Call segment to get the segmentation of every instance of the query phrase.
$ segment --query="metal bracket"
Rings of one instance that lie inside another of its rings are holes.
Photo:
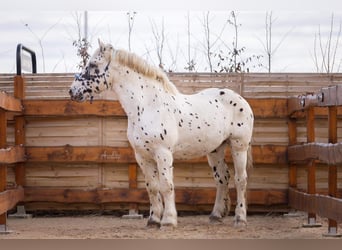
[[[10,213],[9,218],[24,218],[22,219],[32,218],[32,215],[31,214],[27,214],[24,206],[22,205],[18,205],[17,208],[17,212],[15,214],[11,214]]]
[[[123,219],[143,219],[143,215],[138,213],[139,212],[135,209],[130,209],[129,212],[129,214],[125,215],[122,216]]]
[[[303,224],[302,226],[305,228],[309,228],[322,227],[322,224],[318,223],[317,222],[315,218],[308,218],[308,223]]]
[[[6,224],[0,224],[0,235],[5,234],[9,234],[14,232],[12,230],[8,230],[8,228]]]
[[[325,237],[333,237],[335,238],[342,237],[342,235],[337,233],[337,227],[329,227],[328,229],[328,233],[322,235]]]

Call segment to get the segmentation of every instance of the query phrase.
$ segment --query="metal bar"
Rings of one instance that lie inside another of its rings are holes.
[[[16,59],[17,75],[21,75],[22,73],[22,59],[21,61],[22,52],[23,50],[27,52],[31,55],[32,73],[37,73],[37,68],[36,55],[34,51],[28,48],[21,44],[18,44],[17,46],[16,55]]]

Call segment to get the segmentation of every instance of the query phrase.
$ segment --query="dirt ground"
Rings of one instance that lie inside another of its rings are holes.
[[[13,232],[6,234],[0,234],[0,239],[318,239],[327,238],[322,236],[327,231],[327,219],[318,218],[317,221],[323,225],[318,228],[305,228],[301,225],[306,222],[306,213],[298,213],[296,217],[283,216],[282,214],[261,214],[248,216],[248,226],[243,229],[233,228],[233,216],[226,217],[223,223],[214,225],[209,223],[208,215],[184,215],[178,217],[178,227],[174,229],[168,229],[146,228],[147,219],[124,219],[119,216],[109,215],[55,216],[38,216],[28,219],[19,219],[9,218],[7,228]],[[338,225],[340,230],[342,225]]]

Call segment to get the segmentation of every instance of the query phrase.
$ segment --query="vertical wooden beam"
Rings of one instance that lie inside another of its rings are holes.
[[[315,142],[315,118],[314,107],[309,107],[309,108],[306,112],[306,121],[307,139],[307,143]],[[307,190],[308,194],[315,194],[316,192],[316,171],[315,160],[313,159],[308,162],[307,169],[308,170],[307,177]],[[314,213],[308,213],[308,224],[304,225],[305,226],[309,227],[322,226],[318,224],[316,222],[316,214]]]
[[[129,167],[129,188],[132,189],[136,189],[137,187],[137,165],[135,164],[130,164]]]
[[[128,168],[129,180],[129,189],[137,189],[138,185],[137,180],[137,172],[138,168],[137,164],[129,164]],[[138,219],[142,219],[144,215],[138,214],[138,203],[131,203],[130,205],[129,214],[127,215],[123,215],[123,218]]]
[[[15,145],[25,145],[25,120],[24,116],[17,116],[14,118],[15,122]],[[25,79],[21,76],[15,76],[14,81],[14,97],[15,97],[22,100],[25,98]],[[25,185],[25,167],[24,163],[17,163],[15,167],[15,175],[16,185],[24,187]]]
[[[6,190],[7,170],[7,166],[5,165],[0,165],[0,193]],[[4,214],[0,214],[0,229],[1,231],[3,227],[6,232],[7,217],[7,213],[2,213]]]
[[[15,145],[25,145],[25,119],[23,116],[19,116],[14,118],[15,122]],[[24,187],[25,185],[25,167],[24,163],[17,163],[15,166],[15,175],[16,185]]]
[[[128,168],[129,180],[129,189],[136,189],[137,187],[137,172],[138,168],[137,164],[130,164]],[[123,218],[138,219],[142,219],[144,215],[138,214],[138,203],[131,203],[130,205],[129,214],[127,215],[123,215]]]
[[[6,113],[4,110],[0,109],[0,149],[2,148],[6,148],[7,140],[7,120]],[[2,192],[6,190],[7,182],[7,166],[0,163],[0,192]],[[4,214],[0,214],[0,229],[3,228],[6,232],[6,227],[7,213],[2,213]]]
[[[0,109],[0,148],[6,148],[7,140],[7,120],[6,111],[2,109]]]
[[[329,126],[328,137],[329,135],[329,143],[333,143],[333,144],[337,143],[337,138],[338,140],[337,133],[337,106],[329,106],[328,118]],[[331,165],[329,166],[328,175],[328,192],[329,196],[336,197],[337,195],[337,166],[335,165]],[[337,223],[335,220],[329,219],[328,222],[328,234],[335,235],[337,235]]]
[[[289,146],[296,145],[297,143],[297,128],[296,119],[294,118],[289,118],[288,123],[288,128],[289,142]],[[293,188],[296,188],[297,186],[297,167],[295,163],[290,163],[289,166],[289,172],[288,176],[289,180],[289,186]]]

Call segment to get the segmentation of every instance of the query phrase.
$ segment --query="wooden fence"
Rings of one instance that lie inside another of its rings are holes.
[[[113,93],[104,93],[91,104],[70,102],[67,92],[74,76],[70,74],[40,74],[20,76],[5,75],[0,75],[0,89],[4,91],[0,99],[1,121],[1,143],[0,160],[2,173],[0,181],[2,189],[0,195],[0,214],[4,214],[19,201],[25,204],[27,210],[103,210],[148,209],[148,198],[146,193],[142,174],[137,166],[126,136],[127,119],[125,114]],[[288,208],[289,197],[288,187],[292,185],[291,170],[288,165],[287,148],[293,137],[289,132],[293,126],[292,119],[288,118],[288,98],[307,92],[317,92],[323,87],[342,83],[342,74],[192,74],[188,73],[180,74],[173,73],[168,76],[183,93],[193,93],[208,87],[229,87],[244,96],[251,105],[256,117],[253,139],[254,168],[249,179],[248,203],[251,210],[265,211]],[[215,184],[205,158],[175,162],[175,172],[176,200],[178,210],[209,210],[214,202],[215,196]],[[316,118],[316,142],[324,142],[327,135],[325,117],[326,113]],[[296,118],[296,143],[306,142],[306,126],[305,115]],[[320,164],[317,167],[317,192],[326,192],[328,179],[324,173],[325,167]],[[298,169],[296,173],[296,188],[306,188],[305,171]],[[342,136],[341,130],[342,126],[341,119],[338,119],[338,141]],[[235,200],[234,184],[230,183],[233,204]],[[233,173],[231,158],[228,151],[226,157]],[[340,184],[342,177],[340,172],[337,177]],[[338,118],[342,116],[338,108]],[[336,193],[341,194],[341,186]],[[17,108],[8,108],[15,104]]]
[[[10,83],[13,87],[13,96],[10,95],[4,92],[0,92],[0,231],[7,231],[6,229],[7,211],[16,205],[16,204],[24,199],[24,166],[22,162],[25,162],[24,139],[24,125],[25,121],[23,115],[23,107],[21,101],[23,97],[23,91],[24,91],[21,77],[15,77],[14,82]],[[14,138],[14,145],[10,146],[8,144],[7,120],[15,113],[16,115],[13,119],[15,133]],[[8,190],[7,186],[8,174],[8,164],[15,164],[15,180],[16,186]]]
[[[291,139],[291,144],[288,149],[288,156],[290,164],[290,176],[289,203],[292,207],[308,212],[308,226],[316,226],[316,214],[329,218],[328,235],[337,235],[337,223],[342,221],[342,199],[337,199],[337,197],[341,197],[338,193],[338,176],[337,165],[342,165],[342,142],[338,142],[338,114],[341,114],[342,108],[342,84],[323,88],[319,92],[315,93],[306,94],[299,97],[290,99],[288,103],[288,108],[291,119],[291,128],[289,132]],[[317,194],[316,189],[316,164],[320,162],[326,165],[328,174],[328,190],[327,195]],[[327,112],[327,119],[328,141],[325,143],[319,143],[315,142],[315,116],[324,115],[325,117]],[[298,115],[302,116],[302,111],[305,111],[307,126],[307,142],[300,145],[296,145],[296,119]],[[305,164],[307,171],[307,187],[306,192],[297,189],[296,172],[298,163]]]

